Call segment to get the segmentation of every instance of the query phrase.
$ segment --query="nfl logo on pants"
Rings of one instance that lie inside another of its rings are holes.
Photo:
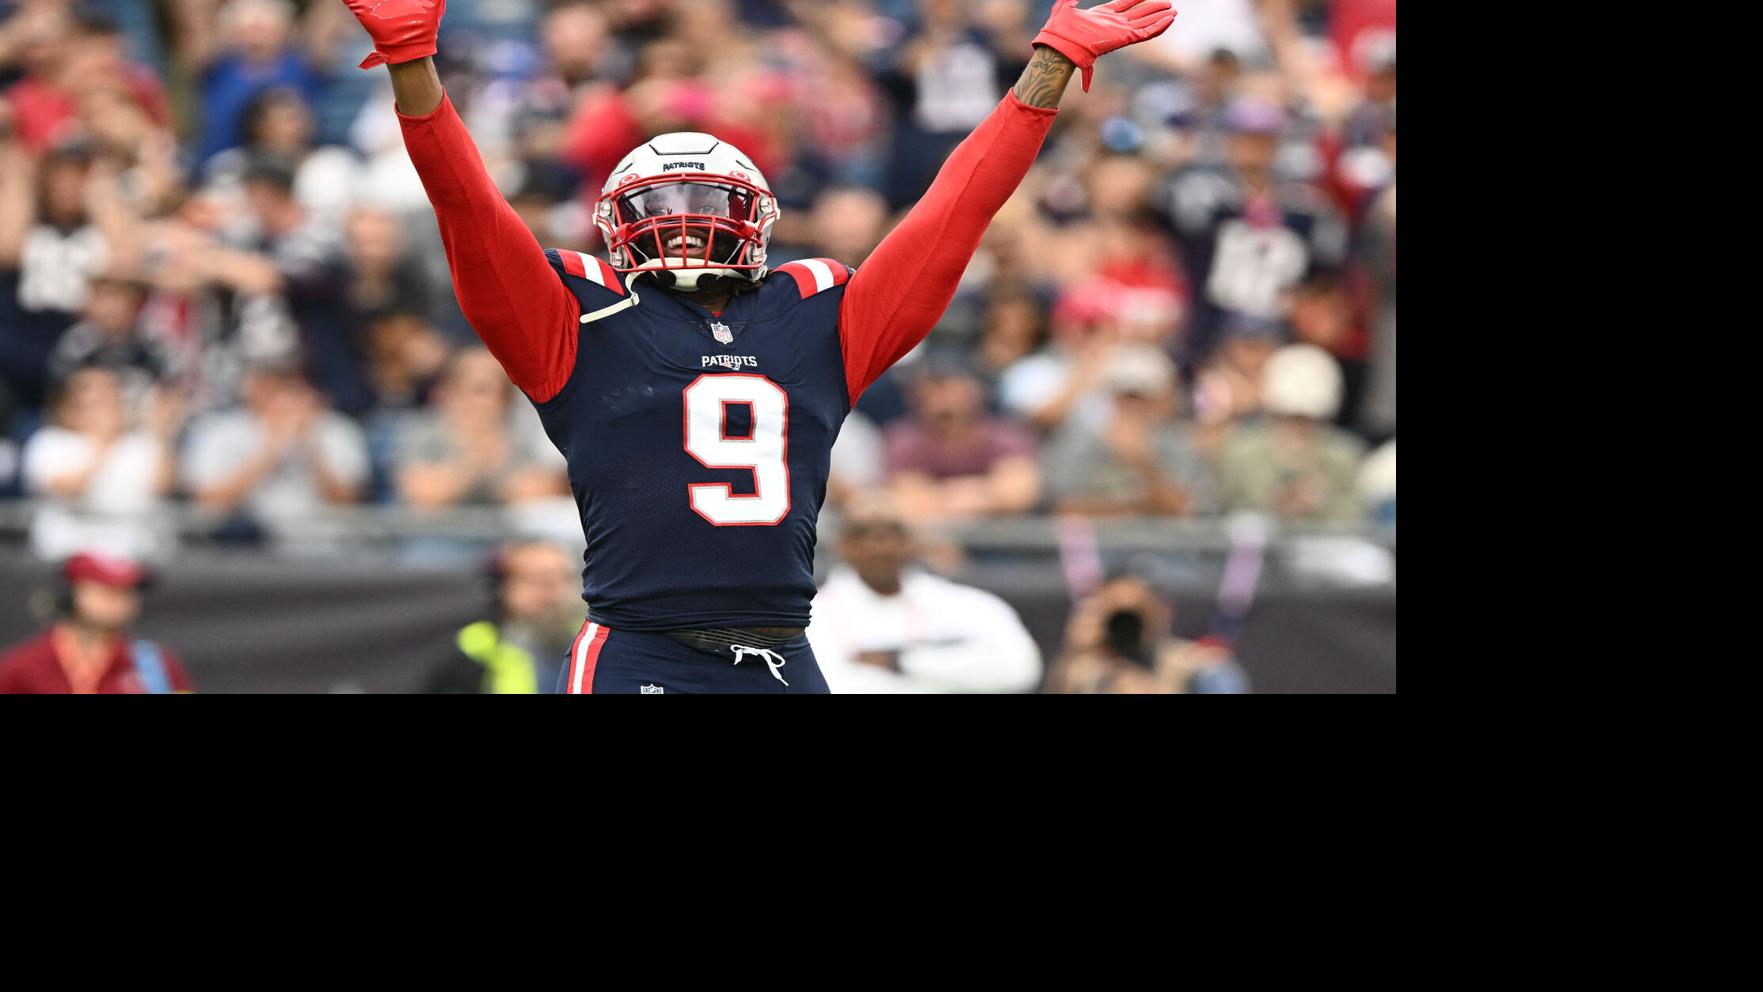
[[[639,689],[639,694],[664,694],[664,689],[662,686],[653,684],[642,684]]]

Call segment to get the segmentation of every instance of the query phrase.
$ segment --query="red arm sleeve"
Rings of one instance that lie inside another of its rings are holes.
[[[516,385],[538,403],[558,394],[570,376],[576,357],[579,304],[553,271],[536,239],[495,187],[468,132],[446,95],[435,111],[418,118],[398,113],[407,150],[435,210],[461,311]]]
[[[951,153],[929,190],[851,278],[841,305],[840,332],[850,398],[852,402],[885,371],[926,337],[948,307],[959,280],[992,218],[1015,190],[1033,162],[1058,111],[1027,106],[1011,94]]]

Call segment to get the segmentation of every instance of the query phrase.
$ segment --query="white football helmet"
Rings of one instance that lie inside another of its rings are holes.
[[[706,133],[677,132],[660,135],[633,150],[607,179],[595,208],[595,221],[606,241],[612,266],[619,271],[667,270],[681,289],[695,289],[704,276],[726,276],[758,282],[767,274],[766,251],[779,208],[763,176],[739,149]]]

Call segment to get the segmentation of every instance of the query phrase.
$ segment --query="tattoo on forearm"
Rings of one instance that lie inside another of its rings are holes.
[[[1051,48],[1040,46],[1035,49],[1033,57],[1017,83],[1014,91],[1018,100],[1027,105],[1044,108],[1056,107],[1075,68],[1072,62]]]

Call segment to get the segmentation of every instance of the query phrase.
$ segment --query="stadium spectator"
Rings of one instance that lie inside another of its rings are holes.
[[[1037,686],[1041,673],[1040,652],[1012,608],[993,593],[956,583],[914,566],[915,548],[905,517],[889,498],[873,494],[855,499],[843,518],[838,546],[842,562],[826,579],[815,600],[815,620],[806,631],[833,693],[1029,692]]]
[[[975,350],[976,362],[995,385],[1009,369],[1038,352],[1046,346],[1048,334],[1045,306],[1039,298],[1027,292],[1003,292],[992,294],[985,311],[982,334]]]
[[[500,547],[485,570],[492,616],[460,628],[442,659],[426,673],[422,690],[429,693],[521,694],[556,693],[571,642],[581,626],[583,613],[579,592],[579,562],[560,547],[543,541],[515,540]]]
[[[499,364],[487,349],[472,347],[455,355],[437,388],[434,409],[416,419],[400,452],[403,459],[397,470],[400,499],[414,507],[431,508],[457,505],[498,505],[569,495],[562,461],[540,434],[518,432],[515,420],[531,413],[524,405],[516,407],[518,396]]]
[[[1241,87],[1245,72],[1244,61],[1230,48],[1213,48],[1197,66],[1164,80],[1153,81],[1135,101],[1134,123],[1144,126],[1145,149],[1160,166],[1191,163],[1217,165],[1226,161],[1225,115],[1228,104]],[[1147,57],[1156,54],[1153,46],[1143,46]]]
[[[430,321],[440,323],[450,314],[457,313],[444,286],[437,286],[430,274],[409,253],[409,239],[397,214],[368,205],[359,205],[348,213],[344,228],[345,242],[344,270],[346,274],[342,292],[348,322],[358,325],[367,315],[398,311],[420,314]]]
[[[606,17],[597,5],[577,0],[563,0],[546,12],[538,35],[551,73],[566,92],[606,77],[618,78],[617,66],[606,64],[626,58],[626,53],[611,41]]]
[[[792,110],[799,119],[794,175],[831,184],[878,189],[885,183],[889,140],[894,134],[888,99],[871,72],[898,28],[877,15],[869,0],[837,0],[823,4],[793,4],[792,14],[802,20],[807,35],[789,32],[800,45],[791,47],[786,72],[792,92]]]
[[[1198,443],[1210,455],[1216,455],[1219,446],[1234,424],[1258,418],[1262,412],[1262,380],[1267,360],[1285,343],[1286,329],[1278,323],[1243,317],[1233,317],[1224,324],[1218,343],[1197,374],[1193,393]]]
[[[0,27],[0,66],[5,66],[11,53],[25,72],[6,92],[16,135],[28,150],[36,155],[84,137],[94,105],[112,96],[121,98],[159,126],[170,122],[164,89],[151,71],[126,60],[122,34],[115,22],[102,13],[66,3],[30,3]]]
[[[451,353],[448,342],[420,314],[393,309],[370,317],[366,322],[365,343],[368,382],[374,391],[376,411],[380,413],[412,410],[426,405],[430,393],[439,380]]]
[[[62,333],[78,319],[87,302],[91,279],[107,266],[123,268],[134,227],[117,194],[114,164],[95,164],[89,152],[79,147],[59,149],[36,161],[0,133],[0,328],[0,370],[22,404],[40,406],[46,393],[48,357]]]
[[[1211,352],[1223,323],[1233,315],[1273,321],[1284,317],[1288,291],[1308,275],[1337,269],[1345,260],[1347,233],[1335,209],[1317,189],[1285,181],[1275,169],[1276,154],[1290,122],[1284,109],[1263,97],[1248,95],[1237,98],[1227,110],[1229,164],[1223,169],[1197,165],[1176,173],[1168,183],[1164,205],[1167,220],[1179,238],[1189,281],[1196,289],[1196,309],[1184,345],[1185,365],[1195,365]]]
[[[1047,692],[1075,694],[1138,694],[1153,693],[1238,694],[1250,691],[1247,676],[1226,647],[1216,640],[1189,640],[1173,635],[1174,605],[1141,578],[1124,574],[1110,579],[1094,594],[1078,604],[1068,624],[1063,652],[1048,677]]]
[[[1099,157],[1083,176],[1088,211],[1083,219],[1067,225],[1063,234],[1081,256],[1091,260],[1087,277],[1108,300],[1107,316],[1126,325],[1122,330],[1126,338],[1160,344],[1172,342],[1185,322],[1188,305],[1188,289],[1173,242],[1158,228],[1150,197],[1158,173],[1152,164],[1140,155],[1110,154]]]
[[[0,77],[14,85],[34,76],[39,79],[51,72],[61,53],[62,44],[72,31],[74,11],[62,0],[20,0],[0,10],[6,16],[0,22]]]
[[[1343,381],[1341,412],[1337,416],[1337,424],[1350,428],[1360,404],[1366,375],[1366,336],[1359,326],[1352,301],[1343,280],[1331,274],[1309,279],[1294,288],[1290,295],[1288,322],[1294,342],[1314,345],[1331,354],[1342,371]]]
[[[375,361],[388,353],[374,338],[385,329],[374,326],[388,316],[413,317],[422,325],[422,334],[394,335],[402,340],[428,340],[429,320],[439,319],[449,308],[441,303],[442,292],[429,273],[406,252],[407,237],[396,214],[370,206],[357,207],[341,218],[311,213],[293,197],[285,183],[287,174],[271,163],[249,167],[247,182],[264,234],[245,245],[273,262],[282,289],[276,298],[286,304],[280,311],[297,327],[311,376],[339,411],[359,418],[377,406],[396,405],[397,393],[382,395]]]
[[[582,173],[585,189],[598,189],[623,154],[652,135],[677,131],[709,132],[745,150],[762,173],[781,174],[787,154],[776,129],[779,121],[767,118],[762,109],[777,102],[780,90],[761,70],[740,34],[729,29],[715,39],[692,41],[676,33],[666,33],[639,46],[634,77],[623,91],[591,89],[566,127],[561,152],[563,160]]]
[[[203,115],[202,137],[197,159],[203,162],[241,144],[247,112],[253,101],[264,91],[283,86],[303,95],[310,103],[321,91],[321,77],[296,42],[296,12],[289,0],[228,0],[219,10],[216,28],[220,44],[204,70],[201,88]]]
[[[1102,376],[1102,384],[1112,395],[1113,409],[1109,421],[1100,431],[1075,422],[1064,427],[1042,454],[1042,472],[1056,511],[1092,515],[1190,516],[1212,512],[1214,488],[1207,468],[1178,417],[1176,369],[1160,350],[1139,344],[1113,354]]]
[[[294,175],[286,163],[276,158],[255,158],[247,165],[242,182],[246,212],[232,237],[233,246],[267,261],[275,268],[272,289],[254,301],[262,310],[256,319],[286,323],[297,329],[311,379],[340,411],[357,416],[371,405],[372,399],[350,331],[354,328],[344,286],[348,278],[342,233],[334,221],[307,210],[294,195]]]
[[[144,224],[139,239],[142,272],[152,287],[139,317],[143,336],[168,350],[177,373],[176,385],[189,399],[192,410],[212,410],[234,401],[240,373],[244,365],[285,359],[299,347],[299,337],[281,293],[285,282],[274,261],[245,247],[236,247],[226,239],[245,240],[240,230],[248,221],[221,197],[199,193],[184,200],[176,211]]]
[[[1010,34],[997,33],[971,19],[960,0],[919,0],[917,31],[895,50],[892,68],[882,81],[901,110],[889,172],[888,202],[895,210],[909,205],[921,197],[947,153],[990,112],[998,97],[1027,62],[1028,50],[1020,23]]]
[[[66,380],[77,368],[99,366],[112,370],[121,377],[129,409],[144,410],[149,389],[174,374],[177,356],[160,340],[147,337],[140,324],[140,314],[147,295],[148,285],[136,279],[102,274],[92,280],[82,319],[61,336],[49,360],[48,370],[53,381]]]
[[[198,505],[217,511],[244,512],[253,523],[267,526],[311,516],[330,505],[353,503],[360,497],[369,475],[368,451],[359,427],[331,409],[296,367],[268,363],[250,368],[243,377],[241,408],[207,414],[192,423],[182,466],[183,482]]]
[[[806,257],[829,257],[853,266],[860,265],[886,233],[889,216],[885,201],[872,190],[850,187],[835,187],[822,191],[815,200],[804,233],[808,239],[808,244],[793,247],[780,241],[770,254],[779,263]]]
[[[1355,215],[1361,211],[1368,197],[1393,180],[1395,167],[1395,118],[1396,70],[1393,46],[1387,53],[1377,58],[1374,71],[1367,83],[1363,101],[1341,126],[1339,140],[1342,147],[1335,161],[1335,179],[1347,210]]]
[[[1183,76],[1198,75],[1205,63],[1222,51],[1237,62],[1264,63],[1272,54],[1263,30],[1264,20],[1276,13],[1269,9],[1287,5],[1276,3],[1257,3],[1252,0],[1204,0],[1181,12],[1183,30],[1168,32],[1134,52],[1134,56]]]
[[[204,174],[210,189],[229,190],[241,186],[254,161],[275,161],[291,172],[293,198],[308,211],[335,224],[356,197],[360,166],[358,158],[351,150],[335,145],[316,147],[316,119],[304,95],[296,89],[278,86],[259,93],[246,108],[242,124],[242,142],[219,153],[205,164]]]
[[[621,152],[610,150],[615,141],[604,141],[591,122],[624,112],[617,83],[628,80],[636,69],[636,53],[620,39],[612,38],[608,10],[585,1],[558,4],[546,14],[541,30],[545,69],[528,86],[516,111],[522,151],[529,156],[564,161],[584,172],[585,186],[594,189],[616,163],[608,160]]]
[[[1107,318],[1112,298],[1101,285],[1091,283],[1067,289],[1058,299],[1050,313],[1051,335],[1046,346],[1007,365],[1000,374],[998,387],[1001,405],[1014,417],[1050,434],[1075,416],[1092,425],[1100,425],[1107,413],[1107,396],[1099,387],[1100,375],[1115,344]]]
[[[1167,347],[1182,309],[1179,285],[1171,273],[1155,264],[1119,267],[1109,272],[1093,271],[1064,288],[1050,314],[1052,334],[1048,347],[1008,365],[999,378],[1000,399],[1005,408],[1045,432],[1053,432],[1073,419],[1099,430],[1110,411],[1110,394],[1101,384],[1101,377],[1112,356],[1121,349],[1145,345]]]
[[[964,520],[987,515],[1020,513],[1032,508],[1041,490],[1033,437],[1021,427],[986,413],[983,383],[957,362],[926,359],[914,377],[911,389],[911,417],[889,425],[885,433],[888,486],[909,518],[918,522]]]
[[[1340,371],[1329,354],[1312,345],[1290,345],[1275,353],[1265,364],[1262,392],[1266,421],[1237,427],[1225,441],[1220,457],[1219,477],[1224,511],[1257,511],[1288,520],[1347,521],[1361,516],[1354,485],[1364,443],[1330,423],[1339,411],[1342,387]]]
[[[148,640],[130,636],[130,629],[141,613],[141,593],[149,578],[143,567],[126,558],[82,552],[69,558],[60,569],[55,619],[44,633],[0,655],[0,694],[153,694],[194,691],[194,683],[172,651]]]
[[[145,405],[145,424],[129,404],[119,372],[99,365],[74,370],[61,385],[52,423],[33,434],[23,449],[23,476],[26,493],[41,500],[34,517],[30,538],[37,556],[57,561],[87,547],[100,547],[133,557],[154,557],[169,551],[171,538],[157,512],[173,481],[173,437],[179,424],[181,404],[173,393],[154,391]]]

